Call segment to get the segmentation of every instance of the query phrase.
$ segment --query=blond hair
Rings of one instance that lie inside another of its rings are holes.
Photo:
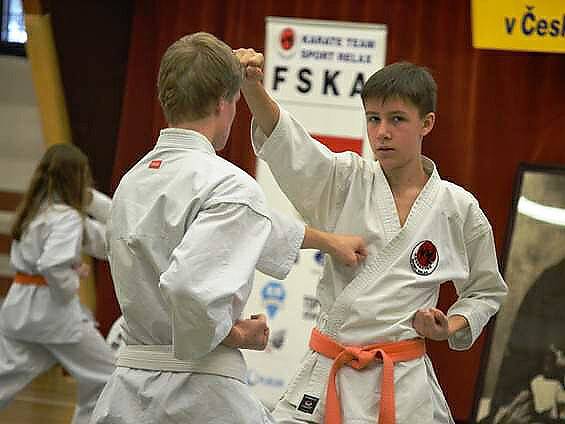
[[[19,240],[29,224],[37,214],[42,204],[59,202],[69,205],[84,215],[88,197],[89,189],[92,184],[91,172],[86,155],[78,148],[71,144],[55,144],[48,148],[34,172],[28,189],[16,213],[16,218],[11,230],[12,239]]]
[[[158,92],[159,100],[167,122],[171,125],[197,120],[209,116],[221,98],[231,101],[239,90],[243,79],[242,69],[238,61],[233,54],[230,47],[212,35],[204,32],[200,32],[182,37],[168,48],[161,61],[158,78]]]

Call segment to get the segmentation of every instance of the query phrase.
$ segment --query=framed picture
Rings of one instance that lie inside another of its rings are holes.
[[[503,263],[503,275],[510,288],[509,293],[497,316],[489,342],[489,348],[483,359],[482,373],[474,409],[474,422],[494,424],[531,423],[565,423],[565,180],[565,167],[528,165],[523,163],[518,170]]]

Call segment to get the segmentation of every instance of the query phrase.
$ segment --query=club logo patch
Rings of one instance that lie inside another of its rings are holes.
[[[411,267],[414,272],[419,275],[426,276],[430,275],[436,269],[439,262],[439,257],[436,246],[430,240],[426,240],[418,243],[411,252],[410,261]]]

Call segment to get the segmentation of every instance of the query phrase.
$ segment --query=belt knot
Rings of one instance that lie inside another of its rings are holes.
[[[346,360],[342,363],[348,364],[353,368],[357,369],[361,369],[365,368],[374,361],[376,356],[376,352],[368,350],[355,346],[348,346],[343,350],[342,354]]]

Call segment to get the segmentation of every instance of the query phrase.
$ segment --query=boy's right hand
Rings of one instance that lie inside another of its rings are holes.
[[[222,344],[234,348],[257,350],[264,350],[267,345],[269,337],[269,328],[267,324],[266,316],[263,313],[258,315],[252,315],[250,319],[245,319],[236,321],[227,337],[223,340]]]
[[[241,48],[233,51],[239,61],[242,67],[245,71],[245,82],[254,82],[261,81],[263,77],[264,55],[252,49],[245,49]]]

